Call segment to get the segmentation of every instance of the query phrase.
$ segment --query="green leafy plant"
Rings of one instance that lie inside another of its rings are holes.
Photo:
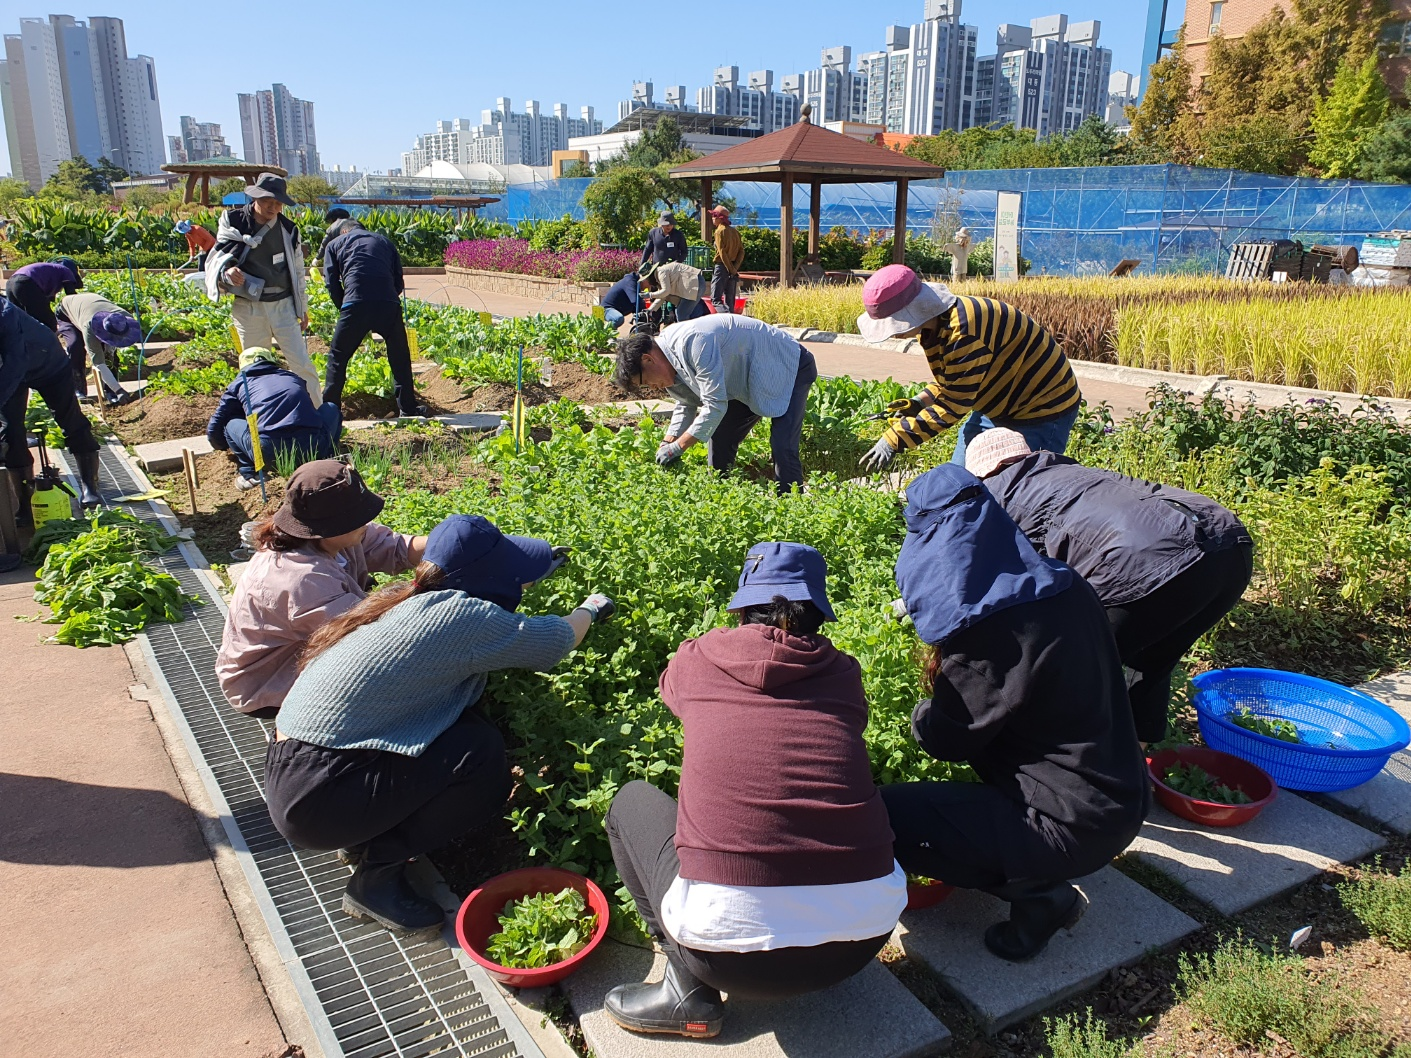
[[[1092,1009],[1088,1007],[1082,1021],[1073,1013],[1057,1019],[1044,1019],[1045,1044],[1050,1058],[1125,1058],[1140,1053],[1140,1046],[1133,1047],[1108,1037],[1105,1024],[1094,1016]]]
[[[500,966],[524,969],[541,968],[565,961],[583,949],[591,939],[597,924],[597,914],[588,909],[581,893],[570,887],[555,893],[541,893],[508,902],[497,920],[502,929],[489,937],[485,953]]]
[[[222,360],[201,368],[188,368],[177,371],[155,373],[148,377],[147,393],[157,399],[165,395],[176,396],[211,395],[223,392],[235,378],[237,369]]]
[[[1296,724],[1286,719],[1256,714],[1247,706],[1226,715],[1226,718],[1235,725],[1251,732],[1290,743],[1300,743],[1301,739]]]
[[[1399,951],[1411,951],[1411,864],[1404,864],[1401,871],[1395,874],[1383,872],[1378,858],[1375,870],[1363,872],[1356,881],[1340,884],[1337,888],[1342,902],[1358,919],[1373,937]]]
[[[1177,763],[1167,770],[1162,780],[1165,784],[1175,790],[1197,800],[1236,805],[1252,803],[1252,799],[1239,787],[1232,788],[1216,781],[1203,769],[1197,765]]]

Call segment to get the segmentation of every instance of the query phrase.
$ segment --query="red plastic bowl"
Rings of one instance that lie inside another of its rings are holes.
[[[552,867],[531,867],[510,872],[493,877],[469,895],[458,910],[456,918],[456,936],[463,950],[498,982],[511,987],[537,987],[556,983],[575,971],[600,943],[608,929],[609,907],[605,895],[592,881],[568,870]],[[498,918],[507,902],[542,893],[556,893],[571,887],[584,896],[589,908],[597,915],[596,928],[587,945],[579,952],[565,961],[542,968],[524,969],[504,967],[490,960],[484,953],[489,937],[500,930]]]
[[[933,880],[928,882],[920,883],[908,881],[906,911],[913,911],[935,906],[947,899],[954,890],[954,886],[939,881]]]
[[[1162,750],[1148,758],[1148,767],[1158,802],[1174,814],[1193,822],[1216,827],[1233,827],[1250,821],[1275,799],[1278,789],[1269,774],[1257,766],[1232,755],[1204,747],[1181,746]],[[1165,784],[1164,775],[1176,763],[1191,764],[1201,767],[1218,783],[1243,790],[1252,800],[1250,804],[1232,805],[1192,798]]]

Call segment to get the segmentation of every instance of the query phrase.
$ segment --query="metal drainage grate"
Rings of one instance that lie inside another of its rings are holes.
[[[262,787],[266,746],[274,725],[238,713],[227,705],[213,671],[225,617],[225,605],[188,561],[187,544],[160,557],[159,566],[177,579],[183,590],[206,601],[204,606],[190,607],[181,623],[150,625],[142,639],[145,653],[217,809],[326,1055],[413,1058],[435,1054],[480,1058],[543,1058],[491,983],[472,979],[470,966],[441,938],[413,943],[341,912],[341,899],[350,871],[331,854],[293,848],[275,829],[267,810]],[[101,483],[106,497],[143,493],[151,486],[130,466],[123,450],[109,444],[101,454]],[[142,520],[169,524],[155,504],[141,501],[118,504]]]

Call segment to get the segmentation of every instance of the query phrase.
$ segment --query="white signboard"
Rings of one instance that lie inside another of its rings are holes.
[[[1018,231],[1022,197],[1021,193],[1001,192],[997,194],[997,204],[995,230],[994,273],[996,281],[1013,281],[1019,278],[1018,262],[1019,258]]]

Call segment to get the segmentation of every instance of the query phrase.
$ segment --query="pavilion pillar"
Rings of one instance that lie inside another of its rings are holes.
[[[208,207],[210,204],[209,200],[210,184],[210,174],[203,174],[201,181],[201,199],[202,205]]]
[[[713,204],[713,181],[708,178],[701,178],[701,196],[700,223],[702,240],[709,246],[712,241],[712,223],[710,214]]]
[[[781,176],[780,266],[780,286],[787,288],[793,286],[793,178],[791,174],[786,173]]]
[[[821,182],[813,181],[810,188],[810,203],[808,245],[808,253],[810,257],[819,254],[821,205]]]
[[[904,258],[906,245],[906,218],[908,191],[908,181],[904,178],[899,178],[897,182],[896,203],[892,259],[894,264],[905,264]]]
[[[184,202],[189,203],[195,200],[195,190],[197,179],[197,175],[195,172],[188,174],[184,197]]]

